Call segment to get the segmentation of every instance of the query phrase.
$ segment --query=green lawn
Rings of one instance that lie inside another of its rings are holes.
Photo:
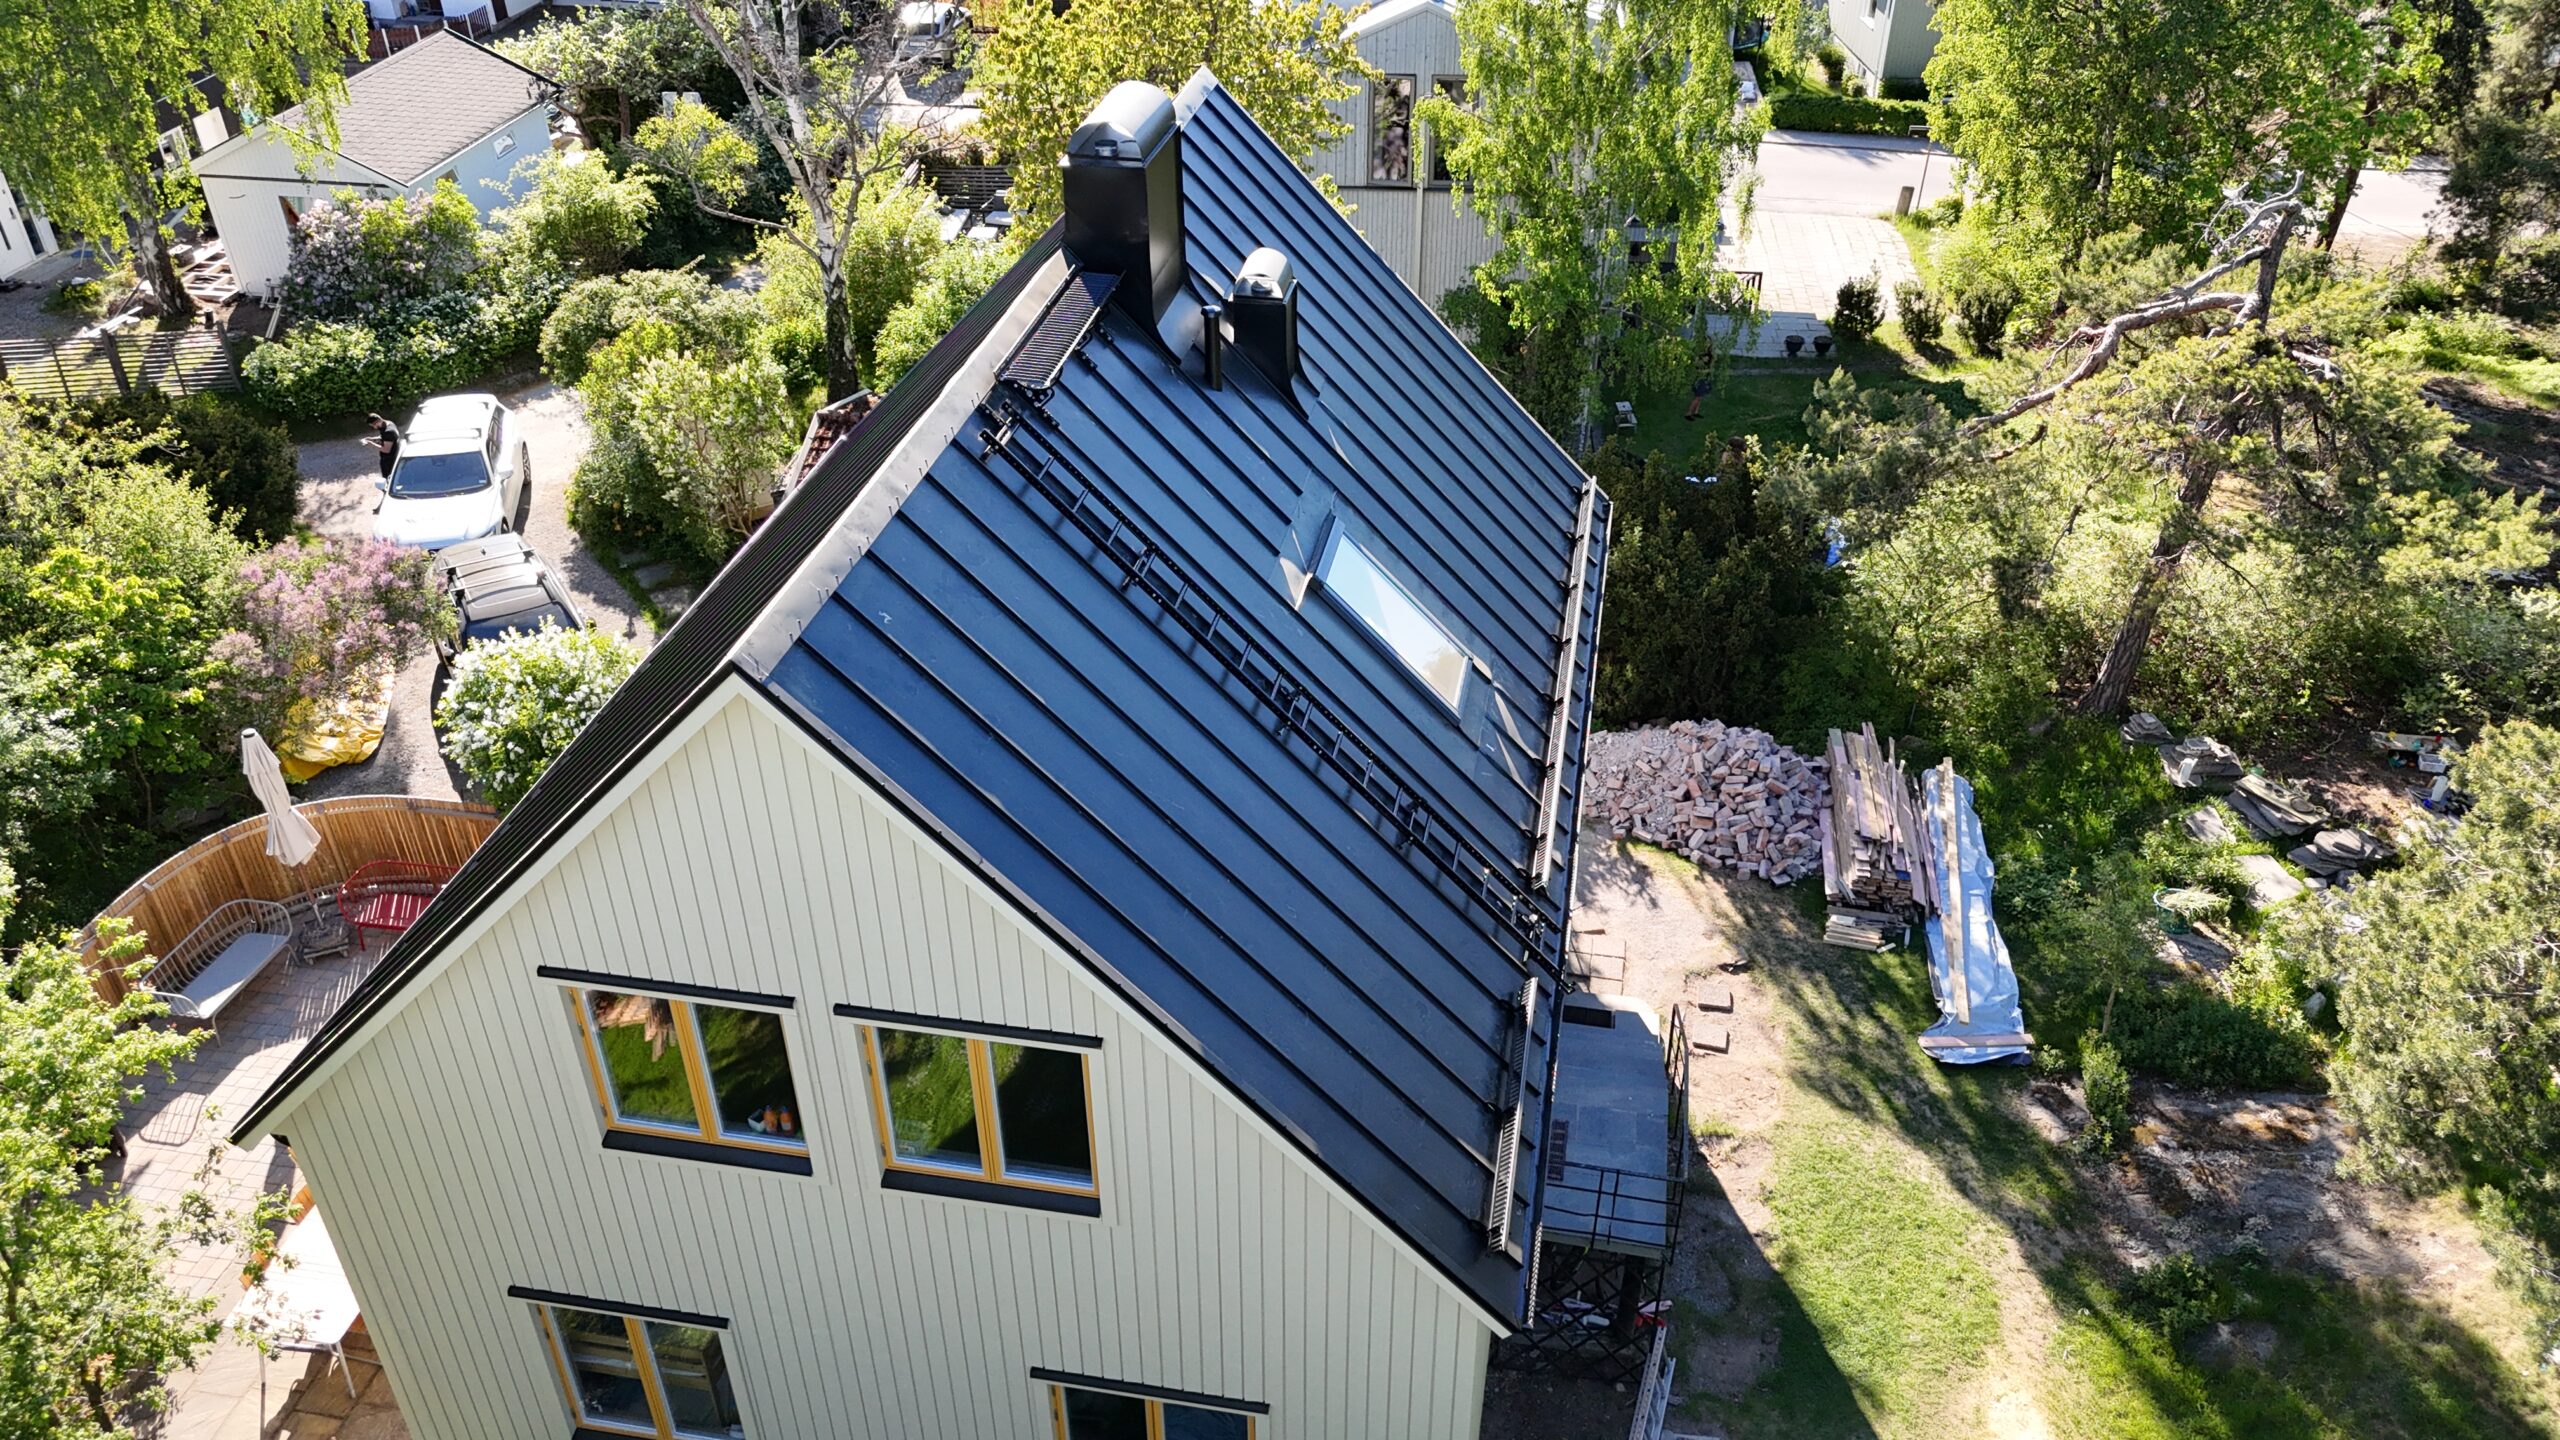
[[[1819,383],[1845,367],[1861,386],[1896,392],[1927,391],[1962,416],[1984,409],[1969,393],[1966,382],[1982,365],[1933,347],[1925,354],[1912,348],[1891,324],[1872,341],[1839,346],[1829,357],[1777,358],[1728,358],[1720,364],[1716,384],[1695,422],[1683,419],[1689,400],[1686,382],[1629,397],[1634,400],[1636,424],[1632,432],[1618,431],[1621,440],[1640,452],[1657,451],[1676,458],[1697,455],[1735,435],[1758,435],[1766,451],[1809,441],[1803,418]]]
[[[2114,1168],[2081,1160],[2036,1133],[2019,1102],[2031,1077],[2023,1069],[1937,1067],[1909,1039],[1935,1015],[1923,965],[1911,954],[1864,955],[1816,945],[1799,897],[1737,885],[1735,938],[1753,964],[1762,1005],[1787,1036],[1776,1120],[1742,1126],[1736,1145],[1769,1147],[1760,1193],[1771,1219],[1760,1253],[1718,1231],[1710,1245],[1732,1291],[1730,1309],[1680,1317],[1707,1336],[1776,1332],[1777,1353],[1747,1390],[1725,1399],[1684,1387],[1685,1426],[1747,1440],[1873,1440],[2008,1433],[1985,1419],[1995,1399],[2038,1411],[2054,1440],[2308,1440],[2520,1437],[2548,1432],[2551,1400],[2482,1336],[2391,1288],[2272,1268],[2241,1274],[2230,1324],[2253,1344],[2216,1343],[2209,1329],[2176,1346],[2134,1318],[2096,1222]],[[2074,790],[2077,765],[2057,756],[2012,775],[2013,801],[2032,791],[2059,810],[2104,808]],[[1692,1208],[1722,1199],[1709,1175]]]
[[[1938,1412],[1999,1338],[1999,1303],[1983,1252],[1992,1244],[1990,1228],[1968,1204],[1899,1145],[1882,1144],[1866,1126],[1817,1100],[1792,1097],[1779,1134],[1769,1191],[1777,1235],[1769,1256],[1796,1302],[1781,1321],[1779,1359],[1761,1403],[1745,1413],[1751,1432],[1806,1435],[1852,1432],[1869,1416],[1914,1416]]]

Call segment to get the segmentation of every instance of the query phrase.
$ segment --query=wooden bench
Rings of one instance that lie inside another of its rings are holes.
[[[456,872],[455,868],[408,861],[375,861],[357,868],[339,888],[338,907],[360,950],[364,947],[367,932],[377,930],[396,937],[417,919]]]
[[[219,906],[164,955],[144,977],[143,986],[166,1003],[172,1018],[204,1020],[219,1034],[218,1015],[271,964],[294,953],[294,928],[289,910],[277,902],[241,898]]]

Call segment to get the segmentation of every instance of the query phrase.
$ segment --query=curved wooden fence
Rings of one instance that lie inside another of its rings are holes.
[[[303,803],[295,807],[320,833],[320,846],[305,864],[288,869],[265,854],[267,820],[263,814],[231,825],[192,844],[128,887],[96,918],[129,918],[157,955],[176,943],[219,905],[240,898],[279,900],[341,883],[357,867],[376,860],[405,860],[459,867],[497,824],[497,812],[485,805],[404,795],[342,796]],[[121,980],[96,963],[94,918],[84,936],[102,997],[115,1000],[124,990]]]

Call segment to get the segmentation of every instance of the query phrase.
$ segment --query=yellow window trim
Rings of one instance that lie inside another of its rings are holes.
[[[542,1302],[533,1302],[536,1320],[574,1426],[582,1429],[659,1440],[688,1440],[674,1428],[664,1395],[663,1383],[641,1318],[587,1309],[580,1312],[620,1321],[624,1326],[652,1418],[652,1429],[586,1415],[571,1375],[564,1340],[551,1318],[555,1309],[565,1308]]]
[[[1083,1388],[1087,1393],[1114,1395],[1124,1399],[1140,1399],[1145,1407],[1146,1440],[1164,1440],[1164,1412],[1167,1401],[1132,1395],[1125,1392],[1051,1384],[1049,1388],[1051,1409],[1056,1440],[1070,1440],[1064,1406],[1064,1393],[1069,1388]],[[1250,1413],[1224,1409],[1215,1406],[1183,1405],[1182,1408],[1235,1416],[1244,1419],[1246,1440],[1260,1440],[1259,1417]]]
[[[807,1154],[808,1113],[794,1085],[799,1140],[775,1141],[728,1133],[720,1127],[715,1097],[699,1035],[698,1022],[692,1003],[639,990],[605,992],[636,995],[670,1005],[683,1069],[695,1112],[694,1127],[629,1121],[619,1115],[603,1067],[600,1037],[591,1021],[588,997],[603,987],[562,987],[580,1036],[580,1045],[601,1118],[608,1129],[630,1134],[674,1136],[737,1148],[787,1154]]]
[[[870,1099],[884,1168],[914,1174],[966,1177],[967,1172],[955,1165],[938,1165],[905,1159],[897,1154],[890,1119],[885,1070],[878,1041],[878,1030],[886,1028],[962,1040],[966,1049],[980,1153],[978,1180],[1017,1188],[1086,1196],[1100,1194],[1098,1161],[1094,1182],[1078,1184],[1014,1175],[1003,1171],[1000,1138],[1001,1128],[996,1112],[991,1046],[997,1042],[1073,1055],[1078,1059],[1083,1092],[1089,1162],[1095,1149],[1090,1057],[1076,1049],[1011,1041],[995,1042],[952,1031],[900,1026],[881,1027],[867,1024],[860,1027],[865,1056],[871,1076]]]

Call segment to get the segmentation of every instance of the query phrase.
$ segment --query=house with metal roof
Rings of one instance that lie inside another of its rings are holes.
[[[1571,876],[1611,505],[1204,70],[1178,97],[1132,81],[1099,103],[1064,155],[1064,216],[917,367],[829,451],[232,1132],[285,1137],[323,1211],[411,1429],[424,1440],[640,1436],[1475,1437],[1489,1360],[1541,1326],[1540,1236],[1642,1245],[1671,1195],[1578,1183],[1549,1142],[1568,1000]],[[1668,1121],[1658,1088],[1633,1142],[1659,1155]]]
[[[450,179],[485,218],[516,198],[518,165],[549,146],[555,87],[548,79],[467,38],[443,30],[352,74],[335,112],[336,138],[323,141],[298,105],[214,145],[191,162],[204,190],[209,221],[225,243],[236,278],[247,293],[268,297],[287,269],[293,226],[302,214],[347,190],[368,199],[422,195]]]

